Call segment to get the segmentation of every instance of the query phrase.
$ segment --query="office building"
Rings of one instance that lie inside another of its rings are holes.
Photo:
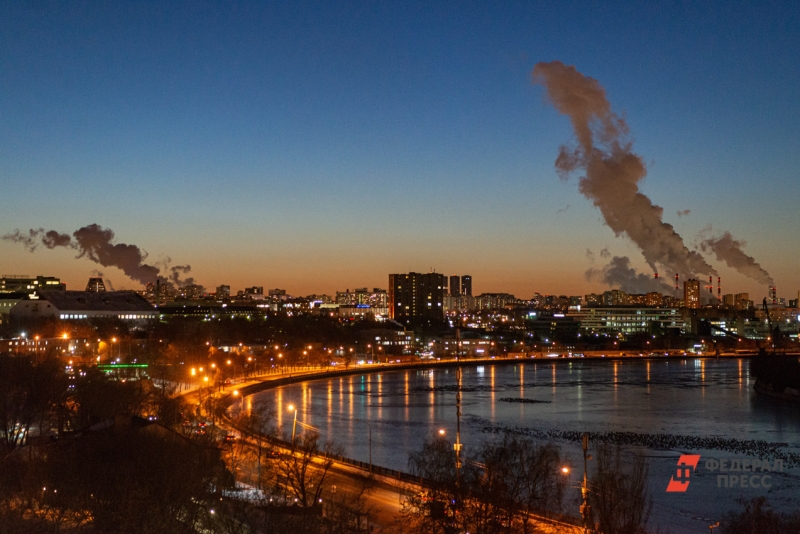
[[[682,331],[686,328],[684,319],[677,308],[621,307],[615,307],[609,308],[602,307],[598,308],[588,308],[579,312],[570,312],[566,315],[579,321],[581,330],[586,334],[605,334],[613,336],[620,334],[651,334],[655,332],[663,333],[671,329]]]
[[[53,277],[38,276],[34,278],[23,275],[3,275],[0,279],[0,293],[13,293],[18,292],[30,294],[40,290],[53,291],[66,291],[66,285],[62,283],[59,278]]]

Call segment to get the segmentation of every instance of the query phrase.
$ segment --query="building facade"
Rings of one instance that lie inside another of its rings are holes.
[[[443,304],[446,283],[444,275],[437,273],[419,273],[412,272],[401,274],[389,274],[389,313],[391,318],[399,322],[435,322],[442,321],[444,317],[444,308]]]
[[[700,306],[700,282],[696,279],[689,279],[684,282],[684,307],[691,309],[698,309]]]
[[[29,294],[42,290],[51,291],[66,291],[66,285],[61,282],[59,278],[53,277],[38,276],[34,278],[23,275],[4,275],[0,280],[0,293],[15,293],[17,292]]]
[[[595,308],[587,308],[576,313],[568,313],[567,317],[573,317],[580,322],[580,330],[588,334],[606,334],[613,335],[620,334],[627,335],[641,333],[650,333],[656,329],[663,331],[674,329],[685,330],[685,321],[678,308],[623,307],[599,307]]]

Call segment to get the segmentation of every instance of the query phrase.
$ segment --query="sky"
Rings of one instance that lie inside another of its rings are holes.
[[[43,228],[69,234],[92,223],[114,231],[116,243],[134,244],[147,253],[146,264],[192,265],[190,276],[210,290],[224,283],[236,290],[255,285],[301,295],[365,287],[386,287],[389,273],[415,271],[473,275],[473,292],[508,292],[527,299],[535,293],[576,295],[610,288],[585,272],[602,267],[606,254],[629,257],[637,271],[653,276],[638,247],[624,235],[616,236],[595,206],[579,190],[580,172],[561,180],[554,165],[560,146],[577,143],[570,121],[548,101],[543,86],[532,83],[532,70],[538,62],[560,61],[599,82],[614,112],[627,122],[632,149],[648,166],[641,188],[690,248],[699,245],[701,232],[730,232],[774,279],[780,297],[795,298],[800,287],[797,210],[800,199],[800,5],[795,2],[235,2],[21,2],[0,5],[0,234]],[[67,248],[28,250],[7,239],[0,241],[0,274],[57,275],[72,289],[81,289],[97,270],[118,289],[142,287],[115,267],[103,267]],[[754,300],[766,296],[766,287],[706,255],[722,277],[723,293],[749,292]]]

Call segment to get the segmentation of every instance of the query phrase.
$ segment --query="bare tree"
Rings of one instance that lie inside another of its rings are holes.
[[[312,431],[305,431],[297,442],[291,454],[284,455],[278,460],[277,470],[283,483],[288,491],[300,507],[310,507],[318,505],[325,486],[328,473],[333,463],[331,455],[336,453],[333,446],[330,442],[326,442],[321,450],[319,443],[319,435]]]
[[[276,434],[276,413],[273,405],[264,402],[260,402],[247,412],[240,412],[234,423],[236,427],[243,433],[242,438],[247,440],[255,457],[257,472],[257,488],[262,488],[262,472],[266,456],[272,449],[271,441]]]
[[[632,462],[622,460],[620,447],[603,444],[597,450],[597,470],[590,482],[589,502],[592,508],[593,520],[602,534],[644,534],[652,507],[652,499],[647,492],[647,478],[648,470],[644,457],[635,454]]]
[[[38,424],[38,435],[49,434],[51,420],[55,407],[63,403],[68,389],[67,378],[60,363],[54,358],[46,358],[37,362],[27,356],[0,355],[0,456],[27,442],[32,428]]]

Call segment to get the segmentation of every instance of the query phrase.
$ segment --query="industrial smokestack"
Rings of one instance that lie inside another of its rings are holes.
[[[678,291],[679,291],[679,275],[677,272],[675,275],[675,290]]]
[[[721,277],[718,277],[718,299],[722,300],[721,299]]]

